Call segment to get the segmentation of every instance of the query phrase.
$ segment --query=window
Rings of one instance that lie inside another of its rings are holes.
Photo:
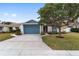
[[[0,30],[2,30],[2,27],[0,27]]]

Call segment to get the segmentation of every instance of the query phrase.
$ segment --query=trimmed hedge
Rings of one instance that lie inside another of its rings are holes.
[[[71,32],[79,32],[79,28],[71,28]]]

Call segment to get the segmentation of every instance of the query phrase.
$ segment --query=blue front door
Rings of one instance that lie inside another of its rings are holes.
[[[38,25],[24,25],[24,34],[39,34],[40,32],[40,26]]]

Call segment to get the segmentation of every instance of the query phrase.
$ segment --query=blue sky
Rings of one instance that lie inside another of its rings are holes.
[[[40,8],[44,6],[44,4],[42,3],[12,3],[14,4],[10,3],[0,3],[0,20],[2,21],[6,21],[17,22],[21,22],[19,23],[24,22],[25,22],[29,20],[33,19],[38,21],[37,17],[39,17],[38,13],[37,12]]]

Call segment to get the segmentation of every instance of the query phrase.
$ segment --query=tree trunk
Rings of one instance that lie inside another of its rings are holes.
[[[61,28],[60,26],[59,29],[59,37],[62,37]]]
[[[63,38],[65,37],[62,36],[61,27],[60,25],[59,27],[59,33],[57,34],[60,34],[56,37]]]

